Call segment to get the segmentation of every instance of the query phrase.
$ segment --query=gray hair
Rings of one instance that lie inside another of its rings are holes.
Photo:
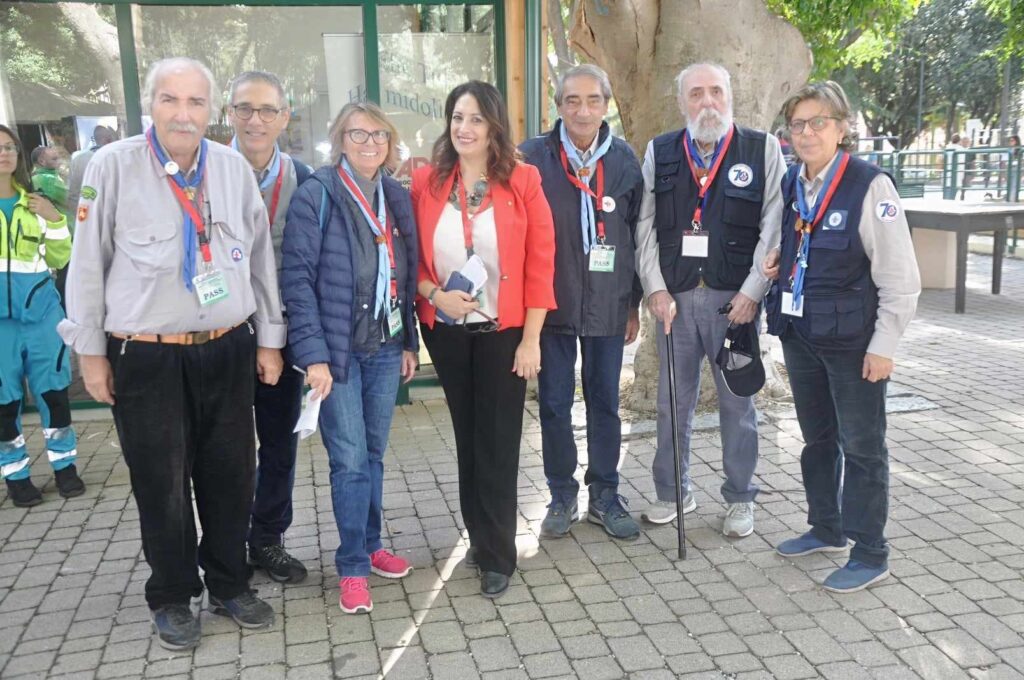
[[[152,105],[157,85],[166,72],[175,69],[191,69],[199,72],[209,83],[208,104],[211,115],[217,107],[217,94],[213,75],[209,68],[200,61],[186,57],[172,57],[159,60],[150,65],[145,78],[141,98],[143,113],[150,114],[152,110]]]
[[[266,84],[276,89],[279,96],[281,107],[287,106],[287,97],[281,81],[275,74],[265,71],[252,70],[243,72],[236,76],[230,83],[229,88],[228,103],[233,105],[236,92],[241,85],[252,82],[257,82]]]
[[[731,106],[732,100],[732,96],[731,77],[729,71],[722,65],[712,62],[701,62],[688,65],[676,76],[675,80],[677,96],[681,98],[684,94],[684,85],[686,80],[695,72],[702,69],[710,69],[718,71],[723,79],[728,100]]]
[[[559,79],[556,86],[554,98],[557,106],[561,106],[564,94],[565,84],[570,79],[583,76],[590,77],[597,80],[606,103],[612,98],[612,90],[609,78],[606,72],[598,66],[591,64],[581,64],[572,67],[563,74]]]
[[[846,150],[852,150],[857,144],[853,133],[855,120],[847,97],[843,89],[837,82],[829,80],[821,82],[808,84],[796,92],[783,104],[782,113],[787,126],[791,122],[794,110],[803,101],[812,100],[823,104],[845,129],[839,146]]]

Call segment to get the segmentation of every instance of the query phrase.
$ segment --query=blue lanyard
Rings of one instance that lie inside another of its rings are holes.
[[[800,235],[797,255],[791,276],[791,283],[794,309],[799,309],[803,294],[806,271],[809,264],[809,248],[813,231],[823,215],[845,171],[848,161],[848,154],[844,151],[834,162],[826,175],[815,205],[810,208],[807,203],[804,186],[798,177],[796,183],[797,205],[802,225],[797,225]],[[806,165],[800,169],[800,175],[806,171]]]

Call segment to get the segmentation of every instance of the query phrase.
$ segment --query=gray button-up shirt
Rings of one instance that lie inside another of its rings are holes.
[[[173,334],[233,327],[255,314],[258,346],[277,349],[285,345],[287,327],[282,315],[267,213],[250,165],[239,153],[225,146],[209,141],[204,190],[213,267],[223,272],[228,291],[227,298],[203,307],[194,292],[187,289],[181,275],[184,250],[184,216],[167,180],[167,174],[150,149],[145,137],[140,135],[99,148],[87,167],[83,184],[95,189],[95,198],[81,200],[67,287],[67,318],[57,327],[62,337],[78,354],[106,355],[106,333],[115,332],[130,334]],[[197,246],[197,274],[204,270]]]

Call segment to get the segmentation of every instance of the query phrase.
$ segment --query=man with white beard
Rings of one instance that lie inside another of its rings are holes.
[[[676,373],[677,412],[683,456],[680,482],[685,489],[683,513],[697,509],[689,479],[689,452],[693,417],[698,396],[702,361],[708,357],[717,388],[725,481],[720,490],[727,505],[722,530],[726,536],[743,537],[753,533],[753,502],[759,489],[752,483],[758,456],[756,411],[752,397],[738,397],[730,392],[715,361],[729,326],[759,320],[760,304],[771,283],[761,273],[762,259],[779,243],[782,212],[781,181],[786,168],[778,140],[772,134],[733,125],[730,73],[717,64],[701,63],[688,66],[676,77],[678,103],[687,127],[655,137],[648,145],[642,167],[645,187],[637,230],[637,268],[650,310],[672,336]],[[676,519],[674,468],[666,343],[659,341],[658,446],[652,470],[657,498],[641,515],[648,522],[663,524]]]

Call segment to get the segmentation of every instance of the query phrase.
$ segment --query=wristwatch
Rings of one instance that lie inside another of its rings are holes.
[[[434,299],[436,293],[440,291],[440,286],[435,286],[429,294],[427,298],[428,301],[431,306],[435,306]]]

